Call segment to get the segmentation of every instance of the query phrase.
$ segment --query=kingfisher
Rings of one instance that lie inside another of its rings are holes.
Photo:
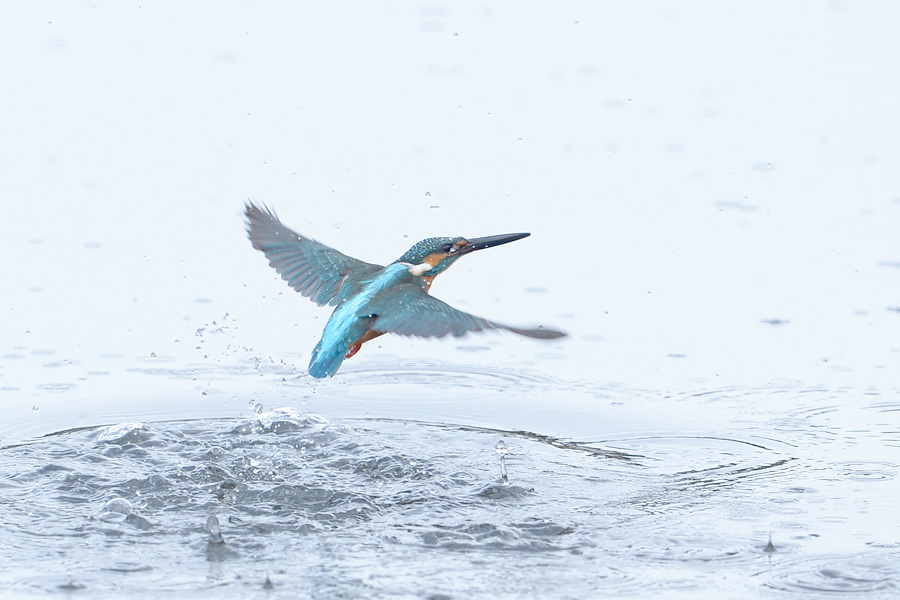
[[[528,237],[529,233],[508,234],[468,239],[461,237],[438,237],[426,238],[415,244],[393,263],[383,266],[358,260],[290,229],[267,207],[248,202],[245,207],[247,234],[254,248],[263,252],[271,265],[291,287],[320,306],[329,305],[335,307],[311,356],[308,369],[310,375],[316,378],[333,377],[345,359],[356,354],[364,343],[386,333],[423,337],[461,336],[469,332],[504,330],[528,337],[542,339],[555,339],[567,335],[561,331],[547,327],[527,328],[513,327],[472,315],[454,308],[429,294],[434,279],[461,257],[474,251],[497,246]]]

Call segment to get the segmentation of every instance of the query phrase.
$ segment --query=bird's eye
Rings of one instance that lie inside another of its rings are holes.
[[[457,252],[458,248],[458,247],[452,244],[446,244],[444,247],[444,251],[451,254]]]

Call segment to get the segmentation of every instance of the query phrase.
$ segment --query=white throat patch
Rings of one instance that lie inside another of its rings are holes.
[[[416,265],[410,265],[408,269],[411,274],[415,276],[420,276],[434,267],[426,262]]]

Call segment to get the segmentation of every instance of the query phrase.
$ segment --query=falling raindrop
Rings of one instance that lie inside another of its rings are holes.
[[[156,360],[157,358],[157,356],[155,352],[151,352],[150,355],[150,359],[152,360]]]

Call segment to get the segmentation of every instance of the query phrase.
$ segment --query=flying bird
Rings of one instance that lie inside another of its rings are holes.
[[[329,305],[335,307],[311,356],[308,373],[317,378],[331,377],[336,373],[344,360],[356,354],[364,343],[386,333],[423,337],[461,336],[467,333],[489,330],[506,330],[523,336],[542,339],[554,339],[566,336],[563,332],[547,327],[527,328],[513,327],[472,315],[454,308],[428,294],[434,279],[461,257],[474,251],[497,246],[528,237],[529,233],[507,234],[468,239],[461,237],[436,237],[424,239],[414,245],[393,263],[383,266],[355,259],[286,227],[268,207],[248,202],[245,207],[248,236],[254,248],[263,252],[271,265],[291,287],[320,306]]]

